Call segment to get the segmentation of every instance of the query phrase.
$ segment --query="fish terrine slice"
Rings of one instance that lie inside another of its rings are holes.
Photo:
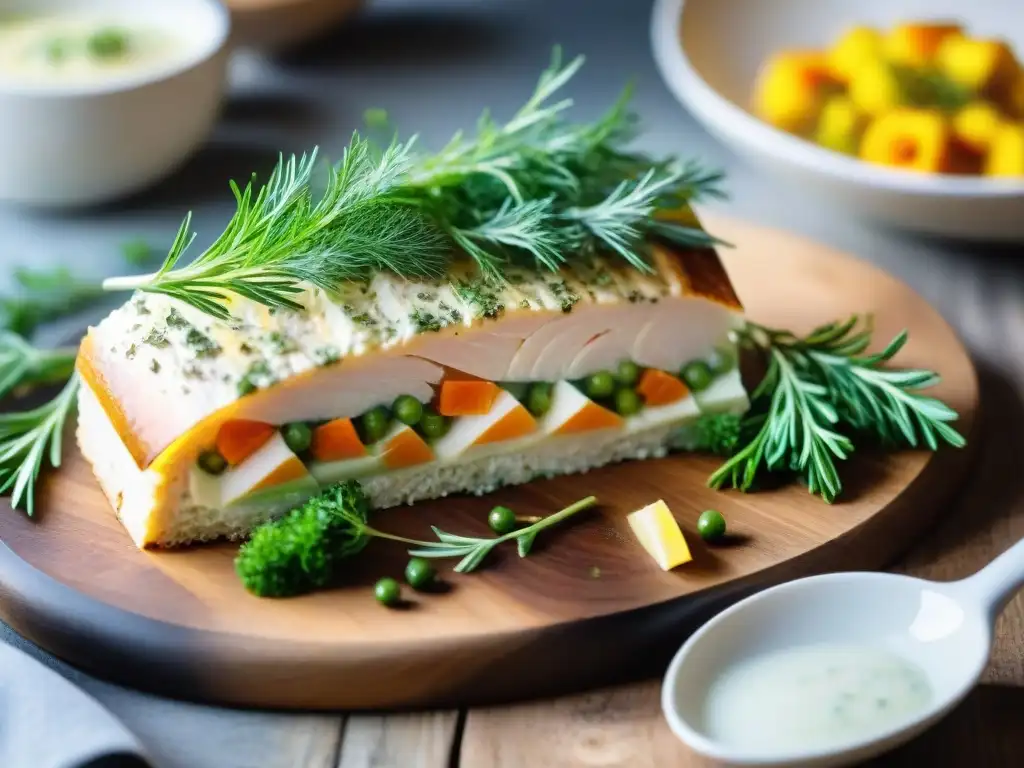
[[[349,283],[331,295],[310,286],[300,298],[304,311],[275,311],[235,296],[231,302],[232,322],[222,322],[161,294],[138,294],[88,332],[77,363],[83,379],[77,440],[119,518],[138,546],[168,546],[245,534],[256,525],[291,508],[334,478],[359,477],[376,506],[390,506],[457,492],[484,492],[538,476],[578,472],[614,461],[663,455],[673,432],[707,409],[743,410],[747,402],[736,371],[719,371],[714,398],[686,396],[619,415],[611,400],[587,397],[580,381],[629,360],[639,368],[676,373],[689,362],[719,359],[743,311],[717,255],[711,250],[674,250],[654,245],[651,272],[643,273],[615,259],[595,259],[554,273],[512,268],[499,288],[485,283],[468,266],[439,281],[414,282],[384,272],[363,283]],[[496,382],[502,394],[488,413],[454,417],[450,428],[458,437],[432,448],[433,440],[397,422],[376,442],[363,433],[353,444],[356,454],[324,462],[308,451],[293,452],[276,428],[299,422],[313,429],[332,421],[353,419],[408,394],[429,408],[444,381],[452,376]],[[226,426],[242,424],[263,443],[213,469],[202,457],[217,449]],[[514,402],[531,385],[544,386],[550,402],[542,415]]]

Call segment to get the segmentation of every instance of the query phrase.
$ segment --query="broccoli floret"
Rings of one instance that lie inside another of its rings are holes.
[[[305,593],[328,585],[333,578],[336,566],[340,561],[361,551],[371,538],[366,529],[370,505],[356,480],[333,485],[279,519],[265,523],[254,530],[249,540],[241,547],[235,562],[236,571],[246,588],[255,595],[266,597],[285,597]]]

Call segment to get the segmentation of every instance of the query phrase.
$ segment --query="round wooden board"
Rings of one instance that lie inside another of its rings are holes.
[[[467,704],[545,695],[655,671],[702,616],[749,590],[817,571],[880,567],[893,559],[928,527],[969,464],[967,450],[860,456],[842,469],[847,491],[842,502],[829,507],[799,486],[747,495],[710,491],[703,484],[717,461],[689,455],[617,465],[583,475],[538,482],[483,497],[454,497],[379,514],[380,528],[429,536],[428,523],[466,533],[484,533],[486,512],[498,502],[525,514],[544,514],[591,493],[603,504],[572,523],[544,534],[530,557],[520,561],[513,549],[497,554],[489,567],[468,576],[451,575],[447,593],[416,597],[409,610],[388,611],[373,602],[370,585],[381,575],[400,575],[405,559],[402,547],[376,541],[354,565],[346,586],[312,596],[278,601],[250,597],[233,574],[234,544],[158,553],[139,552],[117,522],[82,459],[69,448],[64,469],[48,476],[35,521],[4,508],[0,519],[0,615],[16,629],[59,657],[120,682],[187,698],[243,705],[315,708],[372,708]],[[959,427],[970,435],[977,420],[978,386],[970,358],[942,318],[906,286],[869,265],[790,235],[708,216],[709,229],[737,246],[722,255],[752,319],[800,331],[852,312],[874,312],[879,342],[908,327],[911,340],[898,360],[904,365],[934,368],[944,379],[935,392],[963,415]],[[670,573],[660,571],[632,538],[623,516],[659,498],[668,501],[694,550],[695,561]],[[708,506],[721,510],[740,541],[729,547],[709,548],[695,534],[696,517]]]

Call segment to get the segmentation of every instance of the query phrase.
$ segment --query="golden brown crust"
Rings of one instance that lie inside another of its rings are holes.
[[[742,311],[743,307],[729,279],[729,275],[717,253],[713,248],[674,249],[669,252],[679,269],[678,273],[683,286],[683,295],[707,299],[737,311]]]

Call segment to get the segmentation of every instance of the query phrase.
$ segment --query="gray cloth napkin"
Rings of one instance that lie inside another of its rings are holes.
[[[4,768],[82,768],[86,766],[101,766],[114,756],[133,759],[144,766],[145,754],[136,738],[100,704],[56,673],[21,651],[0,641],[0,765]]]

